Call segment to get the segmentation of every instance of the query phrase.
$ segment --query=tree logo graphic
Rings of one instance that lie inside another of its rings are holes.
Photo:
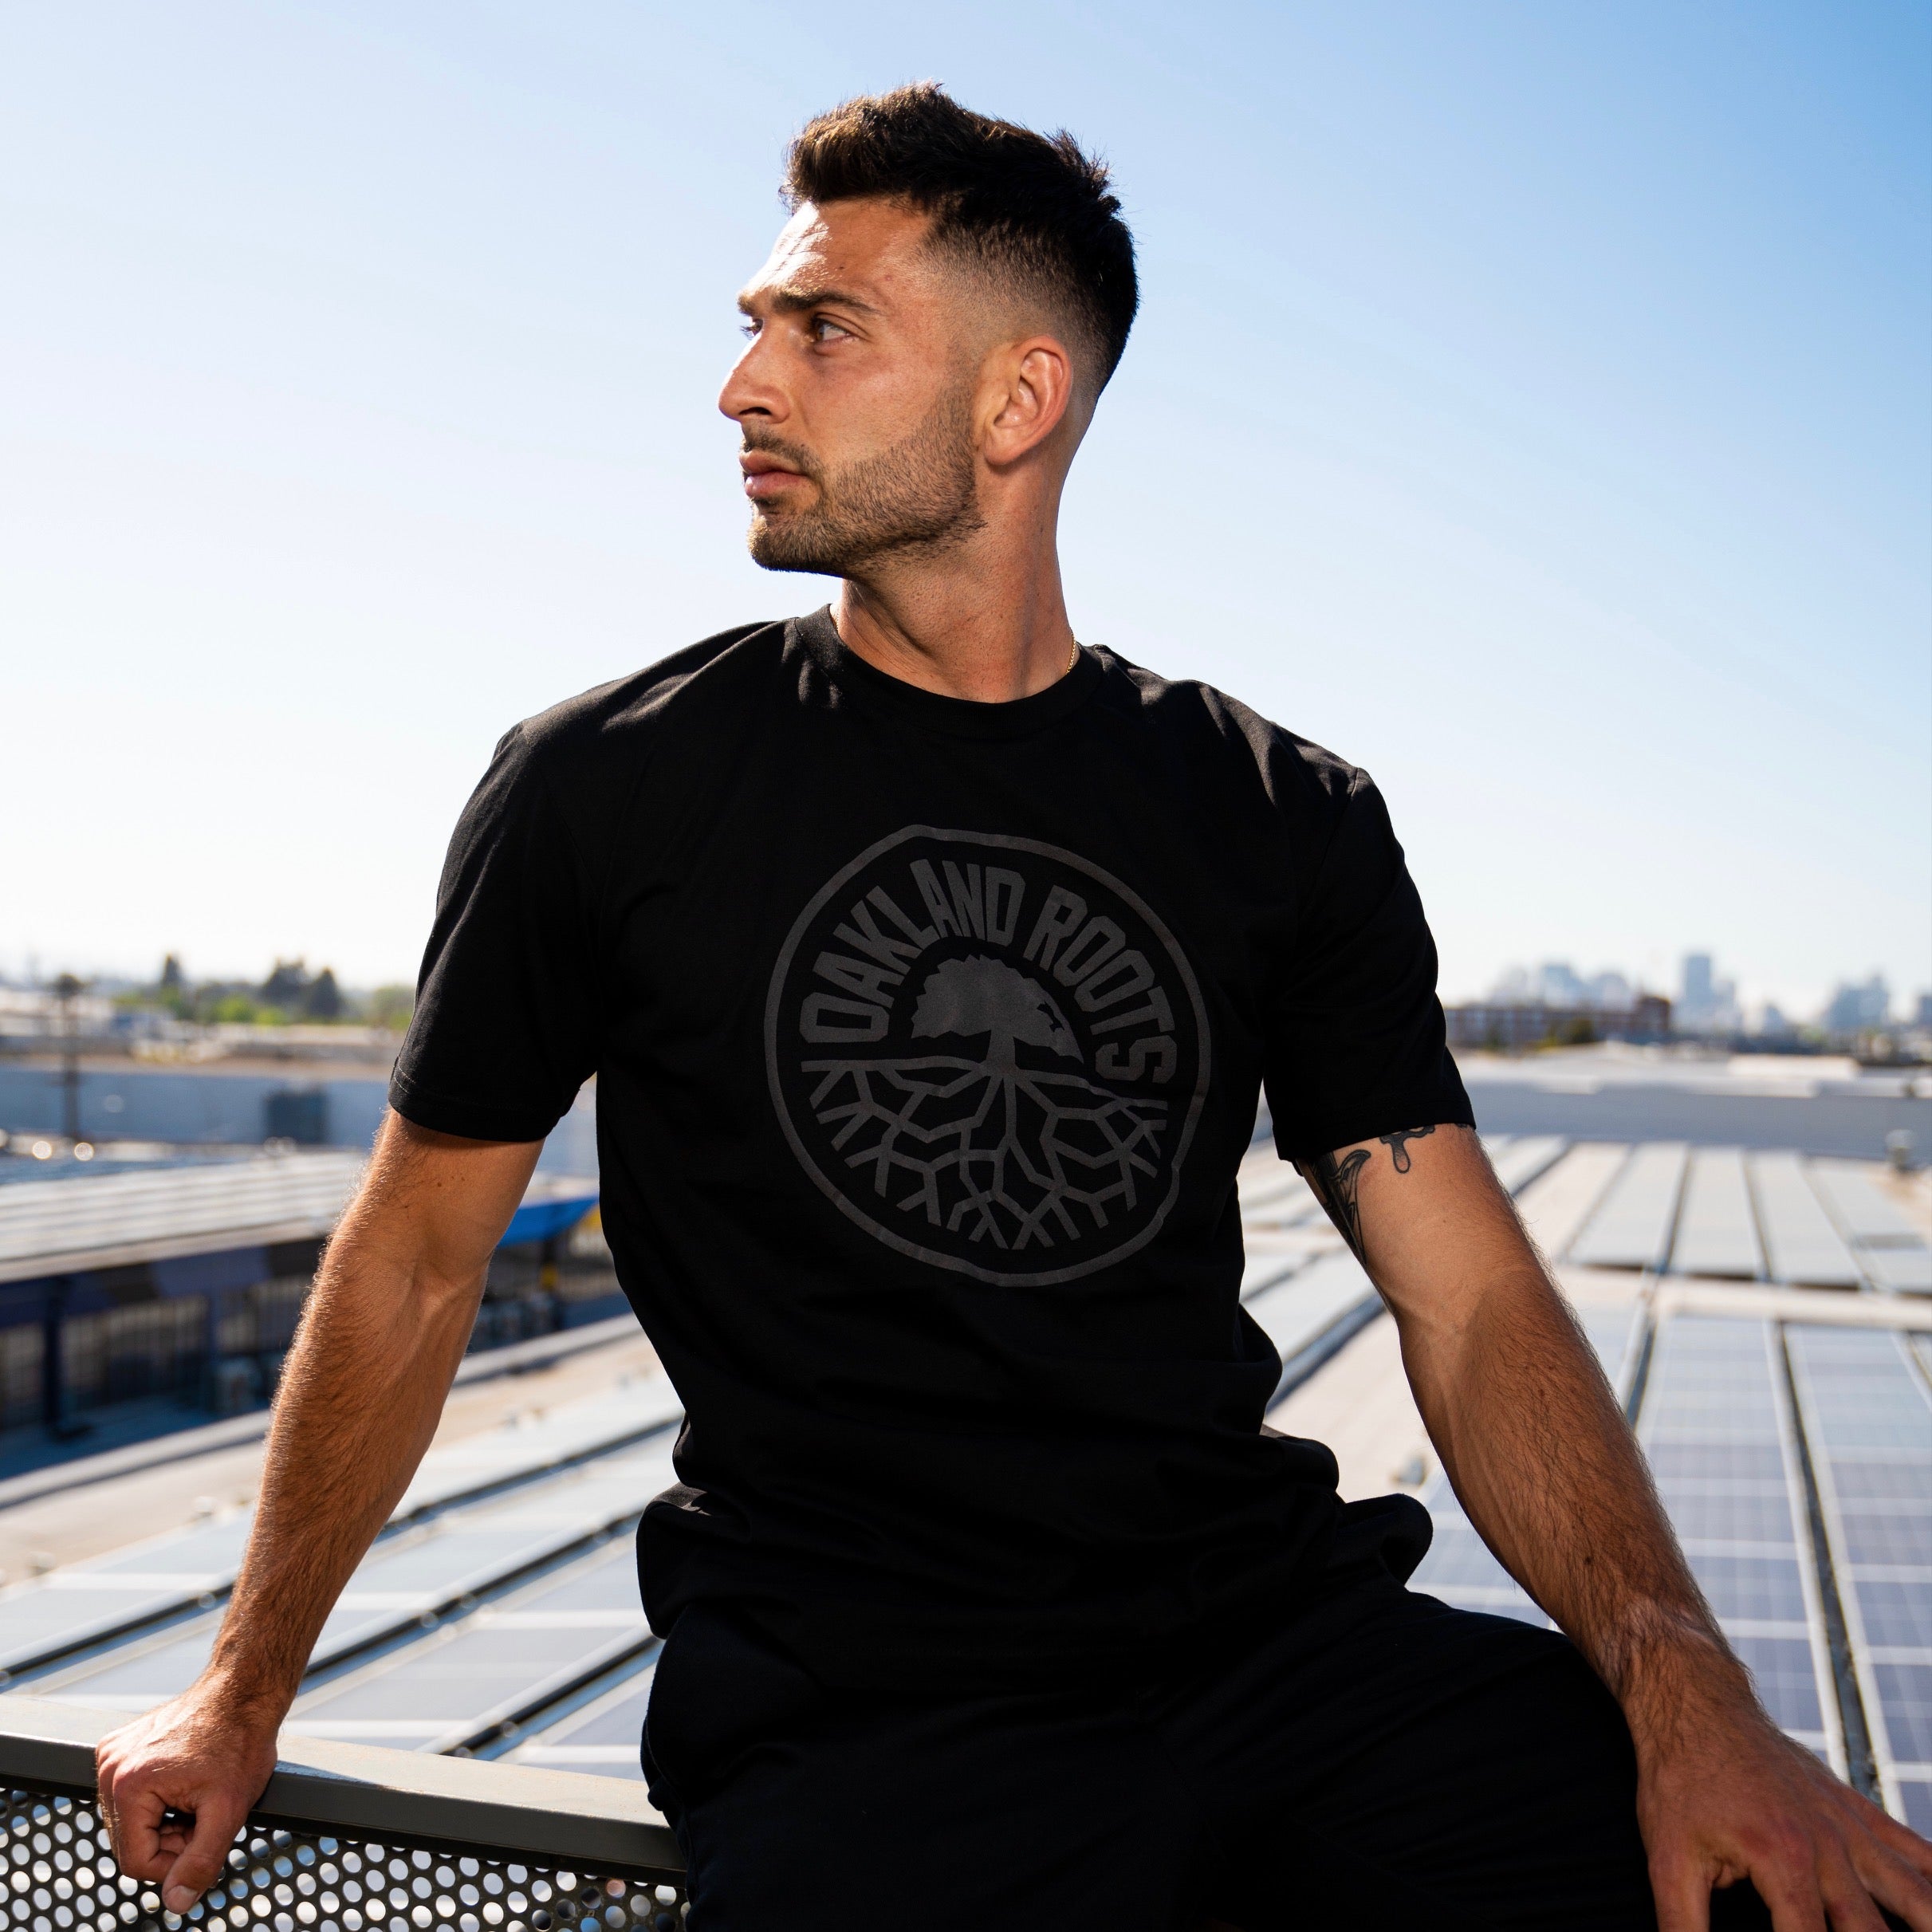
[[[1163,923],[1123,883],[1072,853],[1034,840],[918,826],[904,828],[860,855],[816,894],[795,923],[773,974],[765,1013],[768,1072],[774,1105],[792,1148],[816,1184],[856,1224],[902,1254],[990,1283],[1041,1286],[1076,1279],[1134,1253],[1154,1237],[1171,1206],[1208,1085],[1208,1035],[1199,989],[1190,965]]]

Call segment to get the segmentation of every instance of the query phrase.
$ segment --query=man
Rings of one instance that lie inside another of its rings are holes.
[[[276,1733],[326,1609],[408,1481],[465,1341],[484,1267],[554,1120],[597,1075],[605,1222],[621,1277],[687,1407],[675,1487],[647,1511],[639,1543],[645,1603],[665,1642],[647,1725],[646,1769],[689,1858],[693,1932],[806,1928],[1649,1926],[1702,1926],[1715,1885],[1735,1923],[1876,1927],[1880,1906],[1932,1932],[1932,1852],[1773,1729],[1690,1579],[1607,1387],[1481,1156],[1434,1001],[1433,947],[1379,797],[1364,775],[1202,687],[1169,683],[1075,640],[1063,603],[1053,536],[1061,487],[1136,309],[1132,246],[1104,172],[1073,144],[976,116],[926,86],[853,103],[808,125],[790,154],[791,221],[742,300],[750,340],[721,400],[740,428],[757,561],[843,578],[829,612],[729,632],[513,730],[457,830],[409,1037],[367,1181],[330,1249],[283,1387],[247,1559],[207,1674],[102,1745],[101,1785],[120,1857],[179,1910],[206,1884],[273,1763]],[[1471,1518],[1568,1639],[1407,1593],[1428,1525],[1411,1499],[1341,1506],[1328,1452],[1262,1426],[1279,1364],[1238,1301],[1242,1257],[1234,1177],[1265,1082],[1276,1130],[1393,1308],[1415,1395]]]

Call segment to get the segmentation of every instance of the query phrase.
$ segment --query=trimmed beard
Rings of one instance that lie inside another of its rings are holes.
[[[747,537],[754,561],[769,569],[852,577],[881,557],[916,549],[935,553],[954,547],[985,527],[978,510],[976,455],[971,434],[970,392],[963,386],[940,398],[910,436],[830,477],[800,447],[747,427],[743,446],[783,457],[819,486],[820,496],[812,509],[777,514],[757,513]]]

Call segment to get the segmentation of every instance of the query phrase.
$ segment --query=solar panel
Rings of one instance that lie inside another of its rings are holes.
[[[541,1729],[533,1730],[525,1740],[502,1754],[510,1761],[642,1780],[640,1745],[655,1662],[655,1655],[632,1675]]]
[[[1922,1234],[1882,1189],[1874,1170],[1864,1164],[1821,1160],[1810,1163],[1809,1176],[1832,1218],[1849,1242],[1861,1270],[1875,1287],[1888,1293],[1932,1294],[1932,1253]]]
[[[1570,1258],[1579,1265],[1642,1269],[1660,1267],[1668,1250],[1686,1165],[1686,1147],[1678,1143],[1650,1143],[1637,1147],[1571,1246]]]
[[[1517,1204],[1529,1231],[1545,1254],[1560,1258],[1628,1159],[1630,1150],[1621,1144],[1584,1143],[1573,1147],[1544,1174],[1526,1186]]]
[[[532,1713],[546,1707],[569,1686],[600,1677],[651,1642],[641,1605],[634,1552],[627,1537],[445,1624],[434,1634],[355,1667],[305,1694],[294,1704],[285,1728],[303,1736],[366,1741],[430,1753],[474,1748],[486,1739],[513,1737]]]
[[[1768,1324],[1681,1318],[1661,1329],[1654,1346],[1639,1437],[1693,1569],[1773,1715],[1788,1732],[1842,1769],[1844,1755],[1809,1546],[1795,1446]],[[1454,1604],[1547,1624],[1548,1619],[1488,1552],[1440,1476],[1424,1498],[1436,1520],[1437,1539],[1413,1584]],[[1628,1389],[1642,1320],[1630,1310],[1584,1309],[1586,1332],[1621,1396]]]
[[[393,1514],[398,1521],[458,1498],[603,1451],[668,1426],[682,1417],[682,1405],[667,1375],[655,1372],[624,1378],[608,1388],[544,1411],[527,1410],[502,1426],[466,1436],[428,1452]]]
[[[1262,1171],[1250,1179],[1244,1176],[1238,1186],[1243,1222],[1268,1225],[1290,1226],[1312,1218],[1320,1212],[1316,1199],[1297,1171],[1288,1163],[1275,1161],[1275,1172]]]
[[[1647,1311],[1635,1302],[1613,1304],[1590,1302],[1574,1308],[1576,1316],[1620,1405],[1627,1401],[1648,1322]]]
[[[620,1451],[481,1502],[449,1510],[419,1529],[383,1540],[364,1557],[325,1623],[313,1653],[313,1667],[342,1660],[368,1647],[435,1628],[450,1614],[462,1616],[510,1577],[545,1564],[573,1548],[623,1527],[675,1478],[667,1444]],[[220,1619],[213,1615],[122,1644],[96,1658],[36,1677],[31,1693],[93,1708],[131,1711],[145,1709],[187,1687],[207,1661]]]
[[[1762,1271],[1758,1239],[1741,1151],[1733,1148],[1706,1148],[1692,1155],[1670,1266],[1679,1273],[1745,1279],[1757,1279]]]
[[[1261,1324],[1284,1359],[1284,1385],[1275,1399],[1284,1399],[1295,1376],[1297,1358],[1303,1370],[1319,1365],[1310,1352],[1338,1344],[1381,1310],[1382,1303],[1362,1267],[1326,1229],[1320,1246],[1298,1257],[1264,1253],[1250,1257],[1242,1291],[1246,1312]],[[1560,1136],[1538,1136],[1485,1140],[1501,1180],[1511,1190],[1545,1174],[1566,1145]],[[1257,1156],[1251,1153],[1243,1164],[1244,1173]]]
[[[1340,1249],[1315,1261],[1289,1278],[1263,1290],[1245,1303],[1245,1312],[1257,1322],[1284,1359],[1285,1370],[1307,1350],[1353,1331],[1373,1316],[1382,1305],[1368,1278],[1352,1254]]]
[[[1809,1163],[1809,1177],[1836,1222],[1855,1243],[1882,1242],[1923,1246],[1923,1237],[1900,1210],[1881,1190],[1865,1164],[1820,1159]]]
[[[1766,1249],[1767,1272],[1772,1280],[1784,1284],[1855,1289],[1863,1285],[1859,1270],[1847,1245],[1808,1181],[1800,1159],[1796,1153],[1773,1152],[1751,1155],[1748,1167]]]
[[[1824,1627],[1797,1446],[1774,1326],[1765,1321],[1680,1316],[1661,1325],[1654,1345],[1638,1430],[1659,1491],[1694,1573],[1776,1722],[1843,1773],[1847,1763]]]
[[[1243,1159],[1238,1178],[1243,1222],[1258,1227],[1298,1227],[1327,1225],[1318,1201],[1292,1164],[1281,1161],[1269,1146],[1253,1150]],[[1483,1147],[1505,1190],[1514,1193],[1544,1171],[1562,1152],[1567,1143],[1562,1136],[1483,1136]]]
[[[252,1512],[240,1511],[136,1543],[0,1591],[0,1668],[17,1676],[53,1651],[64,1655],[96,1635],[103,1640],[129,1625],[191,1610],[199,1598],[214,1598],[232,1583],[252,1521]],[[682,1412],[667,1377],[647,1376],[431,1451],[392,1518],[395,1522],[565,1465],[666,1426]]]
[[[171,1610],[185,1608],[226,1587],[239,1563],[249,1528],[249,1517],[241,1513],[167,1533],[0,1591],[0,1667],[18,1673],[52,1650],[61,1651]]]
[[[1551,1621],[1496,1559],[1462,1509],[1445,1471],[1429,1484],[1422,1497],[1434,1522],[1434,1536],[1430,1550],[1411,1580],[1411,1586],[1458,1607],[1509,1615],[1547,1628]],[[1633,1304],[1615,1307],[1589,1305],[1576,1310],[1588,1340],[1620,1399],[1634,1365],[1643,1323],[1643,1311]]]
[[[1562,1153],[1567,1143],[1561,1135],[1509,1137],[1493,1143],[1485,1141],[1485,1148],[1498,1178],[1506,1190],[1515,1195],[1550,1168]]]
[[[561,1556],[623,1521],[671,1479],[666,1442],[598,1454],[612,1430],[678,1411],[665,1384],[614,1391],[439,1452],[419,1475],[404,1507],[435,1507],[578,1455],[583,1466],[447,1510],[432,1524],[387,1537],[359,1570],[317,1650],[328,1681],[312,1681],[297,1707],[297,1729],[443,1751],[466,1745],[482,1754],[633,1777],[652,1663],[628,1548],[614,1543]],[[1682,1316],[1659,1332],[1653,1356],[1641,1438],[1692,1564],[1779,1721],[1836,1765],[1843,1761],[1777,1338],[1765,1324]],[[1862,1690],[1867,1708],[1883,1713],[1887,1800],[1909,1818],[1932,1821],[1932,1449],[1915,1446],[1909,1403],[1886,1426],[1910,1440],[1831,1454],[1834,1560],[1855,1587]],[[1682,1147],[1576,1147],[1551,1136],[1485,1143],[1544,1245],[1556,1249],[1588,1219],[1579,1261],[1642,1240],[1662,1212],[1657,1253],[1683,1186],[1678,1265],[1710,1230],[1751,1225],[1744,1161],[1733,1152],[1699,1152],[1686,1181]],[[1287,1363],[1348,1332],[1380,1306],[1363,1271],[1326,1230],[1300,1181],[1265,1147],[1243,1164],[1243,1218],[1257,1201],[1262,1226],[1306,1213],[1316,1257],[1291,1234],[1249,1263],[1247,1304]],[[241,1516],[159,1538],[0,1596],[0,1663],[72,1631],[76,1609],[112,1623],[129,1603],[182,1601],[227,1581],[248,1526]],[[217,1619],[208,1615],[35,1681],[33,1693],[116,1710],[143,1708],[186,1686],[205,1661]],[[1489,1553],[1439,1476],[1424,1498],[1437,1520],[1437,1540],[1414,1582],[1449,1601],[1547,1623]],[[1792,1158],[1757,1156],[1752,1166],[1773,1269],[1823,1229],[1849,1269],[1851,1253]],[[1627,1304],[1580,1311],[1592,1344],[1622,1393],[1633,1370],[1643,1317]],[[1765,1211],[1767,1170],[1796,1182],[1815,1218]],[[1920,1420],[1932,1407],[1902,1341],[1863,1333],[1918,1393]],[[1816,1449],[1826,1410],[1816,1363],[1800,1370]],[[1848,1416],[1869,1365],[1840,1378]]]
[[[1883,1291],[1893,1293],[1932,1294],[1932,1251],[1923,1245],[1879,1246],[1867,1245],[1859,1247],[1859,1255],[1875,1285]]]
[[[1788,1330],[1790,1353],[1856,1678],[1887,1807],[1923,1830],[1932,1820],[1932,1392],[1905,1336],[1887,1331],[1795,1324]]]

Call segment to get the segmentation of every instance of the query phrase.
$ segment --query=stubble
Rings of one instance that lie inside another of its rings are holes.
[[[754,514],[747,542],[753,560],[768,569],[852,576],[885,557],[921,550],[933,554],[956,546],[985,527],[977,504],[976,462],[971,433],[971,392],[963,386],[941,397],[911,434],[880,453],[830,474],[801,447],[747,425],[744,447],[779,456],[819,486],[817,500],[805,510]]]

